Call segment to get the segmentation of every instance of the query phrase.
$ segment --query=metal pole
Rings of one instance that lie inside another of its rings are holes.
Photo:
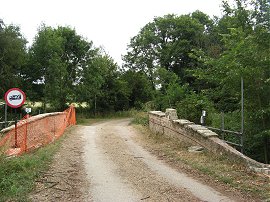
[[[224,126],[224,113],[222,110],[221,115],[221,126],[222,138],[224,141],[224,132],[223,134]]]
[[[95,101],[94,106],[95,109],[94,110],[94,116],[96,116],[96,111],[97,105],[96,98],[96,94],[94,100],[95,98],[94,103]]]
[[[25,124],[25,128],[24,141],[24,150],[26,153],[27,149],[27,140],[28,126],[28,122],[29,114],[26,114]]]
[[[5,129],[7,126],[7,104],[5,102]]]
[[[15,107],[15,148],[19,147],[18,146],[17,141],[17,110]]]
[[[243,154],[244,150],[243,140],[244,136],[244,84],[243,77],[241,77],[241,151]]]

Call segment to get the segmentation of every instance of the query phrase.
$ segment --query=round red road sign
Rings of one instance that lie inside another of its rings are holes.
[[[25,93],[20,89],[18,88],[11,88],[13,89],[9,89],[5,94],[5,100],[8,106],[12,107],[13,108],[17,108],[21,107],[24,103],[26,99]]]

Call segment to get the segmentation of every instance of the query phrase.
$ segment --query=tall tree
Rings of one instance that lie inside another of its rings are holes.
[[[114,62],[112,58],[106,54],[104,55],[103,55],[100,62],[101,62],[101,75],[104,80],[103,84],[101,85],[100,92],[98,99],[99,104],[98,105],[100,111],[113,111],[126,110],[129,108],[128,101],[128,97],[130,93],[130,88],[125,80],[121,78],[121,74],[118,70],[118,65]]]
[[[197,65],[197,61],[190,57],[190,53],[195,49],[206,49],[206,43],[205,39],[211,30],[210,28],[213,24],[212,20],[206,15],[201,12],[197,11],[190,15],[183,15],[179,16],[173,15],[167,15],[163,17],[157,17],[151,22],[144,26],[137,36],[133,37],[128,47],[128,52],[125,57],[124,55],[125,67],[145,72],[149,77],[153,84],[155,79],[154,77],[156,69],[160,67],[172,71],[178,75],[182,83],[192,82],[192,79],[186,70]]]
[[[219,109],[224,111],[231,112],[236,111],[240,109],[240,82],[242,76],[245,84],[245,123],[246,128],[245,133],[245,146],[247,154],[261,161],[267,162],[270,154],[269,142],[270,130],[269,124],[270,122],[270,106],[269,99],[270,89],[269,85],[270,71],[270,60],[269,56],[270,46],[269,24],[266,18],[261,18],[261,13],[268,9],[269,14],[269,4],[260,4],[264,2],[259,0],[252,3],[247,4],[247,1],[236,0],[234,7],[225,2],[224,7],[225,14],[220,21],[220,26],[227,29],[221,29],[220,32],[222,34],[225,50],[218,59],[214,59],[204,58],[206,62],[202,68],[197,70],[195,74],[198,78],[211,83],[215,88],[209,89],[208,93]],[[263,5],[255,8],[251,6],[255,3]],[[264,9],[258,13],[258,8]],[[226,20],[226,26],[223,25]]]
[[[44,101],[52,104],[59,109],[63,109],[68,102],[73,102],[75,95],[75,88],[80,80],[81,76],[81,71],[88,66],[96,51],[92,46],[92,42],[88,42],[80,36],[76,34],[75,30],[68,27],[62,27],[54,28],[43,25],[40,29],[32,46],[29,51],[29,63],[27,75],[28,81],[33,84],[32,89],[38,89],[36,93],[40,95],[41,91],[43,95]]]
[[[2,21],[0,28],[0,94],[3,95],[9,88],[16,87],[22,87],[22,82],[23,70],[25,65],[26,59],[26,45],[27,41],[23,37],[18,26],[8,25],[6,27]]]
[[[153,91],[152,84],[148,78],[142,71],[138,71],[138,72],[131,69],[128,70],[121,74],[121,80],[122,80],[127,83],[128,101],[128,107],[133,108],[142,109],[144,103],[145,103],[152,100],[153,98]]]

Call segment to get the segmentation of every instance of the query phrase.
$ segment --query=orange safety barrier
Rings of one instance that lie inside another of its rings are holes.
[[[0,149],[8,155],[19,155],[23,153],[38,147],[48,144],[52,142],[63,134],[65,130],[68,126],[76,124],[76,117],[75,110],[74,106],[70,106],[68,109],[63,112],[49,113],[30,117],[27,114],[22,120],[17,123],[17,131],[13,125],[11,130],[7,129],[7,133],[3,130],[5,134],[2,139],[0,135]]]

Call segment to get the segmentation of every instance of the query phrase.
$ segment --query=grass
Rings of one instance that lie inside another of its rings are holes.
[[[148,126],[149,121],[148,114],[145,112],[134,111],[132,115],[133,119],[132,122],[133,124],[137,124],[145,126]]]
[[[156,155],[162,156],[162,158],[166,160],[174,166],[179,167],[189,173],[200,176],[203,175],[205,179],[207,179],[212,182],[214,181],[220,184],[237,190],[243,194],[253,197],[256,200],[270,200],[270,179],[268,176],[250,171],[243,165],[237,162],[233,162],[226,158],[219,156],[207,151],[200,153],[192,153],[188,152],[188,147],[192,145],[185,143],[181,142],[177,139],[171,138],[158,134],[154,134],[149,130],[147,126],[143,125],[137,125],[136,128],[143,134],[143,138],[147,145]]]
[[[55,142],[48,145],[33,152],[22,155],[23,156],[7,158],[2,155],[0,157],[0,202],[9,201],[27,201],[27,195],[33,190],[35,181],[41,174],[41,173],[47,169],[54,155],[58,149],[62,138],[61,138]]]
[[[85,118],[79,117],[81,118],[77,118],[77,124],[80,125],[85,125],[83,126],[91,125],[98,122],[99,122],[107,119],[101,118]]]
[[[28,153],[18,157],[7,158],[0,153],[0,202],[9,201],[27,201],[27,197],[29,193],[33,190],[35,184],[35,180],[39,178],[40,175],[48,169],[54,155],[57,151],[59,147],[64,136],[58,140],[50,144],[45,147],[40,148],[35,151]],[[99,115],[94,118],[86,117],[81,114],[77,114],[77,123],[81,125],[90,125],[102,121],[114,118],[120,118],[131,117],[138,113],[134,110],[129,111],[119,112],[113,114]]]
[[[101,114],[97,114],[96,116],[89,114],[88,115],[84,113],[77,113],[77,124],[82,125],[90,125],[98,122],[112,119],[123,118],[133,118],[132,123],[136,124],[147,125],[148,125],[148,117],[146,112],[142,112],[135,110],[130,110],[128,111],[121,111],[113,113]]]
[[[123,111],[113,112],[107,112],[105,113],[99,112],[95,114],[92,112],[88,112],[90,111],[86,109],[82,109],[78,108],[80,109],[76,109],[76,114],[77,118],[85,118],[89,119],[93,118],[93,119],[97,118],[102,119],[107,118],[105,119],[112,118],[120,118],[131,117],[134,112],[136,112],[136,110]]]

